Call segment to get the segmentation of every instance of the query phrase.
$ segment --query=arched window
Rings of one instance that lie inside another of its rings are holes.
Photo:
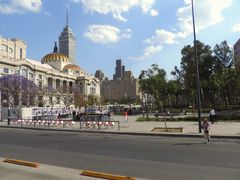
[[[9,68],[3,68],[3,72],[6,74],[9,74]]]
[[[9,53],[13,53],[13,50],[10,46],[9,49]]]
[[[26,69],[22,69],[22,75],[26,77],[27,77],[27,70]]]
[[[1,44],[1,49],[3,52],[7,52],[8,50],[8,46],[3,44]]]
[[[92,80],[91,85],[92,86],[94,86],[95,88],[96,85]]]
[[[20,49],[20,59],[24,58],[23,57],[23,52],[21,47]]]

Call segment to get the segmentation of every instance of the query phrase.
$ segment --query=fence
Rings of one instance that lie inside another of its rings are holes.
[[[80,119],[80,129],[85,128],[95,128],[99,129],[103,128],[107,128],[111,127],[112,129],[117,123],[118,129],[119,132],[120,128],[120,123],[119,121],[115,121],[111,120],[110,116],[101,114],[85,114],[87,115],[82,115],[82,117]]]
[[[10,121],[10,125],[28,126],[32,126],[34,127],[38,126],[45,127],[60,127],[64,128],[68,126],[72,126],[76,125],[77,122],[72,120],[71,118],[59,118],[51,116],[35,116],[31,118],[27,119],[19,119],[11,118]],[[111,120],[109,116],[108,115],[104,115],[98,114],[92,115],[86,114],[88,115],[82,115],[79,121],[79,129],[88,128],[94,129],[97,128],[98,130],[102,128],[114,128],[116,124],[119,132],[120,128],[120,122]]]
[[[49,126],[53,127],[57,127],[60,126],[64,128],[65,127],[68,125],[71,126],[75,125],[75,122],[70,120],[46,120],[40,119],[42,120],[25,119],[19,119],[17,120],[12,120],[10,121],[10,125],[14,125],[27,126],[32,126],[36,127],[34,126],[51,127]]]

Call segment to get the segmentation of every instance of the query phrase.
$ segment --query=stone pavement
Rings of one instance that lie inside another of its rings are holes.
[[[3,162],[4,158],[0,158],[0,180],[18,180],[22,179],[27,180],[40,180],[44,179],[59,180],[96,180],[100,178],[96,178],[79,175],[83,171],[81,170],[73,169],[43,164],[42,163],[38,166],[40,167],[35,168],[24,166],[13,164],[11,164]]]
[[[30,128],[49,129],[73,131],[84,131],[103,132],[120,133],[139,134],[137,133],[146,134],[152,134],[156,135],[157,134],[162,135],[160,134],[168,135],[172,134],[182,136],[186,135],[197,136],[202,135],[198,131],[198,122],[184,121],[171,122],[167,122],[167,128],[175,128],[182,127],[183,129],[182,133],[166,132],[150,132],[155,127],[165,127],[165,123],[163,121],[159,122],[136,122],[137,117],[142,115],[137,115],[129,116],[127,123],[123,116],[115,115],[111,116],[111,120],[120,122],[120,130],[118,130],[117,123],[115,123],[115,126],[106,128],[106,127],[97,128],[97,127],[93,128],[93,127],[88,128],[84,127],[81,129],[78,121],[73,125],[67,125],[63,128],[62,126],[56,126],[44,127],[43,125],[33,126],[23,125],[25,126],[17,125],[9,125],[12,127],[25,127]],[[229,136],[240,137],[240,122],[225,122],[221,121],[213,124],[211,126],[210,134],[213,136]],[[0,126],[7,127],[7,120],[0,122]]]

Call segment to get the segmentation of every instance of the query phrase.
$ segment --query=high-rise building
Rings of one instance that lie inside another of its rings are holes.
[[[240,58],[240,38],[234,45],[234,51],[235,61],[238,60],[239,62]]]
[[[122,65],[122,61],[123,60],[119,59],[117,60],[116,61],[115,74],[113,75],[113,79],[116,80],[117,79],[121,79],[123,77],[125,69],[125,67],[126,66]]]
[[[76,42],[74,34],[71,28],[69,27],[68,22],[68,12],[67,10],[66,21],[66,25],[63,29],[60,36],[59,37],[59,52],[67,56],[72,64],[76,64]]]
[[[99,79],[101,83],[105,78],[105,77],[104,73],[100,70],[96,70],[95,75],[95,77]]]
[[[101,97],[102,97],[106,100],[113,101],[111,100],[118,101],[125,99],[138,100],[140,99],[140,94],[138,80],[132,76],[130,70],[126,75],[125,73],[125,78],[112,80],[104,80],[101,85]]]
[[[113,80],[104,79],[101,84],[101,96],[106,100],[110,100],[110,101],[114,100],[115,101],[119,101],[124,99],[135,100],[139,100],[139,99],[141,95],[139,89],[138,79],[134,78],[132,72],[130,71],[125,71],[125,67],[126,66],[122,65],[122,61],[123,60],[120,59],[116,60],[115,74],[113,76]]]

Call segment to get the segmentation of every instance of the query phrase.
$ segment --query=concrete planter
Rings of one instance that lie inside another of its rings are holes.
[[[175,127],[177,128],[169,127],[168,128],[162,127],[155,127],[150,131],[153,132],[171,132],[175,133],[173,132],[178,133],[182,133],[183,129],[182,127]]]

